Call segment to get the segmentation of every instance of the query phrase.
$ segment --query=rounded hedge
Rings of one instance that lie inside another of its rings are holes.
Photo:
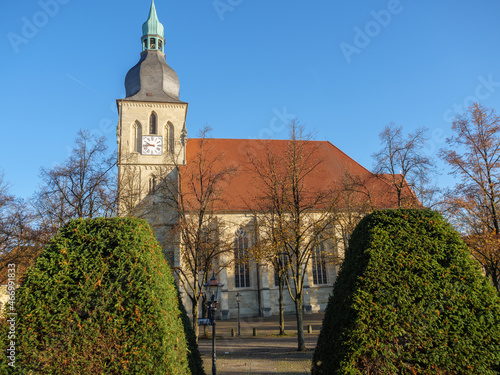
[[[180,292],[177,290],[179,302],[180,315],[184,326],[184,331],[187,342],[188,348],[188,355],[189,367],[191,371],[192,375],[206,375],[203,366],[203,362],[191,321],[183,304],[181,299]]]
[[[189,374],[187,355],[188,351],[179,309],[179,304],[173,276],[153,233],[147,222],[139,219],[125,218],[74,220],[68,223],[51,242],[37,260],[35,266],[29,271],[16,297],[16,367],[12,373],[68,374]],[[3,363],[3,370],[12,368]],[[2,336],[3,347],[7,343]]]
[[[438,213],[427,210],[389,210],[374,212],[363,219],[355,229],[326,310],[322,328],[313,357],[312,375],[341,374],[498,374],[500,370],[500,299],[488,280],[482,274],[459,235]]]

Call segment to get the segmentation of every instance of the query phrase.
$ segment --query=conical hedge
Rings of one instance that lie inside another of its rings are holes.
[[[354,231],[325,313],[323,324],[313,358],[312,375],[351,374],[482,374],[498,374],[500,370],[500,300],[495,290],[483,275],[456,231],[437,213],[427,210],[390,210],[374,212],[363,219]]]
[[[66,225],[52,241],[37,260],[34,268],[29,271],[23,284],[16,296],[16,367],[12,373],[62,374],[66,375],[81,374],[189,374],[187,355],[188,351],[178,305],[177,292],[171,272],[149,225],[143,220],[127,218],[75,220]],[[10,367],[3,363],[3,370]]]
[[[189,367],[192,375],[206,375],[203,366],[203,362],[196,338],[195,333],[192,327],[191,321],[183,304],[181,298],[179,291],[177,290],[179,302],[180,315],[183,323],[185,335],[188,347],[188,357]]]

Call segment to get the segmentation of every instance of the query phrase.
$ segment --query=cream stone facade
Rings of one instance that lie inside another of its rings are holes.
[[[248,265],[249,270],[249,285],[237,287],[233,252],[228,252],[219,263],[231,263],[232,266],[221,268],[217,277],[223,285],[220,296],[220,303],[218,308],[219,319],[228,319],[237,317],[237,309],[236,294],[240,293],[240,316],[245,317],[265,317],[279,314],[279,288],[276,282],[274,269],[268,263],[251,260]],[[314,313],[325,310],[339,267],[338,262],[322,262],[321,279],[314,283],[313,270],[315,258],[307,264],[306,280],[304,291],[304,313]],[[256,217],[249,212],[245,213],[239,212],[222,212],[217,215],[218,222],[223,228],[223,232],[228,242],[235,242],[239,230],[244,229],[249,241],[249,248],[251,248],[262,233],[256,233],[254,224]],[[343,256],[344,243],[340,242],[325,241],[323,252],[331,254],[337,259]],[[284,292],[284,309],[286,315],[295,314],[295,305],[285,285]],[[188,312],[192,310],[190,301],[181,289],[184,304]],[[175,251],[180,252],[181,248],[177,247]]]
[[[146,197],[156,184],[156,176],[168,174],[176,165],[186,165],[186,146],[187,134],[185,125],[188,103],[162,103],[129,101],[123,99],[117,101],[119,116],[119,121],[117,134],[118,140],[118,152],[119,180],[122,184],[121,188],[126,189],[133,188],[134,192],[120,191],[120,193],[127,194],[135,200],[129,206],[135,206]],[[143,154],[143,141],[148,136],[161,137],[161,150],[159,155],[151,155]],[[121,200],[120,214],[130,211],[130,207],[123,207],[126,200]],[[129,184],[131,179],[135,180],[133,184]]]
[[[185,164],[185,142],[181,141],[187,136],[185,126],[188,104],[186,103],[168,103],[146,102],[129,101],[123,99],[117,101],[119,115],[118,134],[118,138],[120,158],[122,165],[155,166],[160,166],[164,165],[164,158],[159,158],[155,155],[142,155],[142,136],[155,135],[162,137],[162,152],[160,156],[169,153],[177,157],[176,164]],[[151,116],[156,115],[156,129],[151,129]]]

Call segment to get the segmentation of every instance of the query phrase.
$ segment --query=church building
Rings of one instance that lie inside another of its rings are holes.
[[[223,286],[220,297],[219,314],[222,319],[235,318],[237,309],[236,296],[241,296],[241,317],[278,315],[278,292],[279,282],[274,269],[263,261],[239,261],[241,255],[258,242],[260,237],[255,206],[249,203],[260,193],[258,183],[248,170],[249,154],[259,157],[267,149],[282,150],[287,147],[287,140],[208,139],[188,138],[189,127],[186,123],[188,104],[179,98],[180,83],[177,74],[168,64],[165,57],[164,27],[159,21],[153,0],[148,18],[142,27],[140,60],[125,77],[126,98],[116,100],[119,114],[118,130],[119,214],[143,216],[150,222],[174,269],[182,269],[183,239],[170,235],[180,216],[175,207],[165,208],[157,192],[166,177],[176,182],[171,194],[182,194],[181,177],[186,181],[189,165],[198,162],[202,146],[216,154],[212,168],[227,168],[232,171],[219,186],[221,198],[211,206],[222,234],[232,248],[220,256],[229,262],[218,261],[217,276]],[[342,180],[348,171],[353,180],[369,181],[371,196],[371,208],[395,207],[395,200],[386,193],[389,189],[388,179],[378,178],[328,141],[307,141],[322,162],[321,174],[312,180],[311,185],[322,186]],[[326,252],[341,260],[348,234],[338,230],[338,240],[321,242],[312,250],[306,269],[304,292],[304,312],[324,311],[337,274],[339,263],[326,261]],[[285,287],[285,313],[293,313],[295,307]],[[190,312],[190,302],[185,289],[180,282],[181,293],[186,309]],[[406,195],[413,195],[409,188]],[[171,202],[180,201],[174,197]]]

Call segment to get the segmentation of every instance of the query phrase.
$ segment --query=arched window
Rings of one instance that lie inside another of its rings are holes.
[[[150,118],[150,125],[149,134],[157,134],[157,117],[156,113],[152,112]]]
[[[168,123],[168,144],[169,152],[173,154],[175,153],[175,134],[174,127],[172,123]]]
[[[238,288],[250,287],[249,267],[248,260],[248,253],[249,241],[248,236],[246,232],[243,228],[239,228],[235,236],[235,248],[234,252],[235,260],[235,287]]]
[[[139,121],[135,121],[135,122],[132,126],[131,130],[130,149],[131,152],[139,152],[140,154],[142,147],[141,145],[142,141],[142,126],[140,122]]]
[[[323,284],[327,284],[326,260],[325,253],[325,249],[324,242],[320,242],[313,250],[312,255],[312,265],[313,283],[317,285]]]
[[[150,38],[150,49],[152,50],[156,49],[156,43],[155,38]]]

